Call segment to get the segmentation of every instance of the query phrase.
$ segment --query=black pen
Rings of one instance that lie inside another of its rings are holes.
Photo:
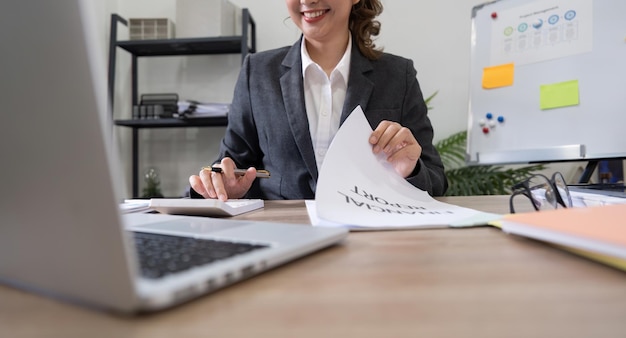
[[[257,170],[256,177],[259,178],[269,178],[270,176],[270,172],[266,170]],[[206,166],[201,169],[206,170],[207,170],[218,173],[222,173],[223,171],[221,167],[213,166]],[[234,171],[235,175],[240,176],[246,175],[245,174],[247,170],[245,169],[239,169],[235,168]]]

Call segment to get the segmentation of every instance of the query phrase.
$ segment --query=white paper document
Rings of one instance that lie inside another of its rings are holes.
[[[361,108],[357,107],[342,125],[330,146],[321,169],[316,190],[315,203],[307,202],[307,208],[312,224],[318,226],[339,226],[362,230],[382,230],[484,225],[489,221],[499,219],[501,215],[490,214],[437,201],[426,192],[415,187],[402,178],[386,160],[384,153],[374,154],[368,140],[372,130]]]
[[[230,104],[220,103],[206,103],[195,101],[178,101],[178,117],[195,118],[201,118],[222,116],[226,116],[230,110]]]
[[[150,206],[150,201],[145,199],[127,199],[122,203],[120,203],[119,207],[122,213],[140,213],[147,212],[151,211]]]

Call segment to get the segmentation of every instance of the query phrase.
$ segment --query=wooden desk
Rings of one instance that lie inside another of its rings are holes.
[[[166,312],[132,318],[122,318],[30,294],[0,285],[0,337],[221,337],[554,337],[626,337],[626,274],[537,242],[507,235],[494,228],[420,230],[358,233],[351,233],[346,242]],[[266,209],[239,217],[244,219],[273,220],[294,223],[309,223],[303,201],[266,202]],[[508,197],[503,196],[441,198],[443,201],[490,212],[503,213],[508,212]]]

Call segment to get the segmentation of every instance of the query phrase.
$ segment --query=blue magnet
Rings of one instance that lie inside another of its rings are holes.
[[[497,120],[499,123],[503,123],[505,119],[504,118],[503,116],[498,116]]]
[[[491,119],[493,118],[493,114],[491,113],[487,113],[486,116],[486,118],[490,120]]]

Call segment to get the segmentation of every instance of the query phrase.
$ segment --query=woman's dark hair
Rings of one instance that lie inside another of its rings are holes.
[[[380,0],[361,0],[353,6],[349,20],[349,27],[361,53],[368,59],[373,60],[379,58],[382,53],[382,48],[376,48],[372,37],[379,35],[381,25],[379,21],[373,20],[384,10]]]

